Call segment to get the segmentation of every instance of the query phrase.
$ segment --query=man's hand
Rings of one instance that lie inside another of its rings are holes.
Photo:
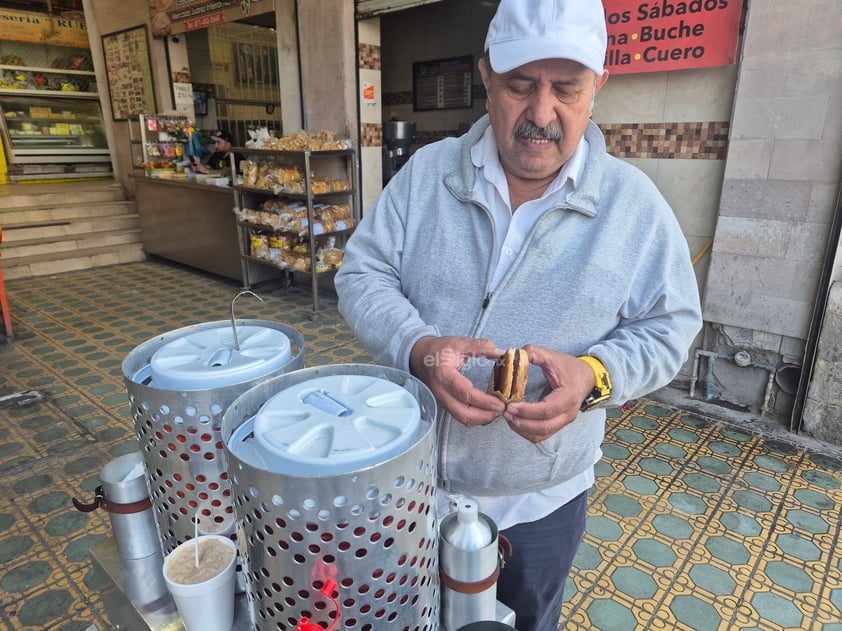
[[[595,386],[593,371],[586,363],[573,356],[534,345],[528,345],[524,347],[529,356],[531,364],[541,367],[547,383],[547,389],[541,400],[537,402],[509,403],[503,415],[513,430],[527,440],[536,443],[547,439],[576,418],[583,402]]]
[[[469,427],[489,423],[502,414],[506,405],[497,397],[474,387],[473,383],[460,372],[466,363],[473,358],[496,359],[501,351],[489,340],[451,336],[447,337],[437,337],[429,336],[420,339],[413,348],[410,355],[410,364],[411,372],[429,387],[439,404],[443,407],[457,420]]]

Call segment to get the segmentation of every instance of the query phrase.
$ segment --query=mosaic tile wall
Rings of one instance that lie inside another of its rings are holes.
[[[729,123],[723,122],[701,123],[697,122],[640,124],[632,123],[614,124],[606,123],[598,124],[605,137],[607,149],[611,155],[621,158],[652,158],[724,160],[727,152]],[[416,132],[415,145],[428,144],[442,139],[461,135],[465,130],[425,130]],[[363,146],[382,146],[382,125],[367,124],[362,126],[362,138]]]
[[[644,124],[628,123],[616,124],[600,123],[599,126],[605,136],[608,153],[621,158],[711,159],[724,160],[727,151],[729,122],[702,123],[698,122],[685,122],[683,123],[658,123]]]
[[[728,143],[729,121],[716,122],[670,122],[648,123],[598,123],[605,136],[608,152],[617,157],[626,158],[706,159],[725,160]],[[429,144],[446,137],[460,136],[465,129],[446,129],[442,130],[418,130],[415,136],[415,145]],[[412,92],[383,93],[383,107],[390,105],[412,105]],[[363,128],[363,146],[379,146],[378,141],[382,144],[382,130]],[[473,99],[486,99],[484,86],[474,86]]]
[[[358,50],[358,64],[360,69],[381,70],[381,47],[376,45],[360,43]]]
[[[363,147],[383,147],[383,128],[382,124],[370,123],[363,123],[361,126],[361,142]]]

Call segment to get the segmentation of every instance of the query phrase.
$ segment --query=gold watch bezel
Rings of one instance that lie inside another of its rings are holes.
[[[595,387],[581,405],[580,410],[585,411],[592,409],[608,399],[610,397],[612,386],[610,375],[601,360],[593,356],[579,356],[578,358],[587,364],[594,373]]]

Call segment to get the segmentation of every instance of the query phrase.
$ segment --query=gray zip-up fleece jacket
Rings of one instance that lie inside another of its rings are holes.
[[[592,121],[586,132],[589,151],[582,179],[564,204],[540,216],[516,259],[493,293],[488,293],[497,249],[489,211],[475,200],[476,170],[469,153],[490,123],[486,114],[461,138],[449,138],[420,148],[388,184],[375,206],[367,213],[349,241],[342,265],[335,278],[341,312],[375,362],[409,371],[409,354],[417,339],[427,335],[485,337],[502,349],[532,343],[574,355],[590,354],[599,358],[609,371],[614,385],[609,404],[618,405],[668,384],[677,374],[701,325],[698,290],[685,239],[671,209],[651,181],[641,171],[607,154],[603,135]],[[604,410],[586,412],[549,439],[535,445],[514,433],[502,418],[484,427],[467,428],[441,410],[438,419],[438,473],[443,489],[486,495],[508,495],[549,488],[591,467],[599,458],[605,420]],[[492,362],[478,360],[465,367],[464,374],[483,390],[487,387]],[[531,366],[526,399],[538,400],[546,384],[540,369]]]

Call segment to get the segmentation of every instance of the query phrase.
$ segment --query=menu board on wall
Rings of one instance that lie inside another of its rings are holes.
[[[413,63],[413,95],[414,111],[460,108],[468,108],[472,106],[473,55],[466,56]]]
[[[608,43],[605,66],[613,74],[627,74],[729,65],[735,63],[742,6],[742,0],[659,0],[649,1],[627,0],[603,0],[608,29]]]
[[[155,115],[155,101],[147,36],[145,27],[141,26],[134,28],[102,36],[103,51],[105,58],[113,120],[123,120],[140,114]]]

